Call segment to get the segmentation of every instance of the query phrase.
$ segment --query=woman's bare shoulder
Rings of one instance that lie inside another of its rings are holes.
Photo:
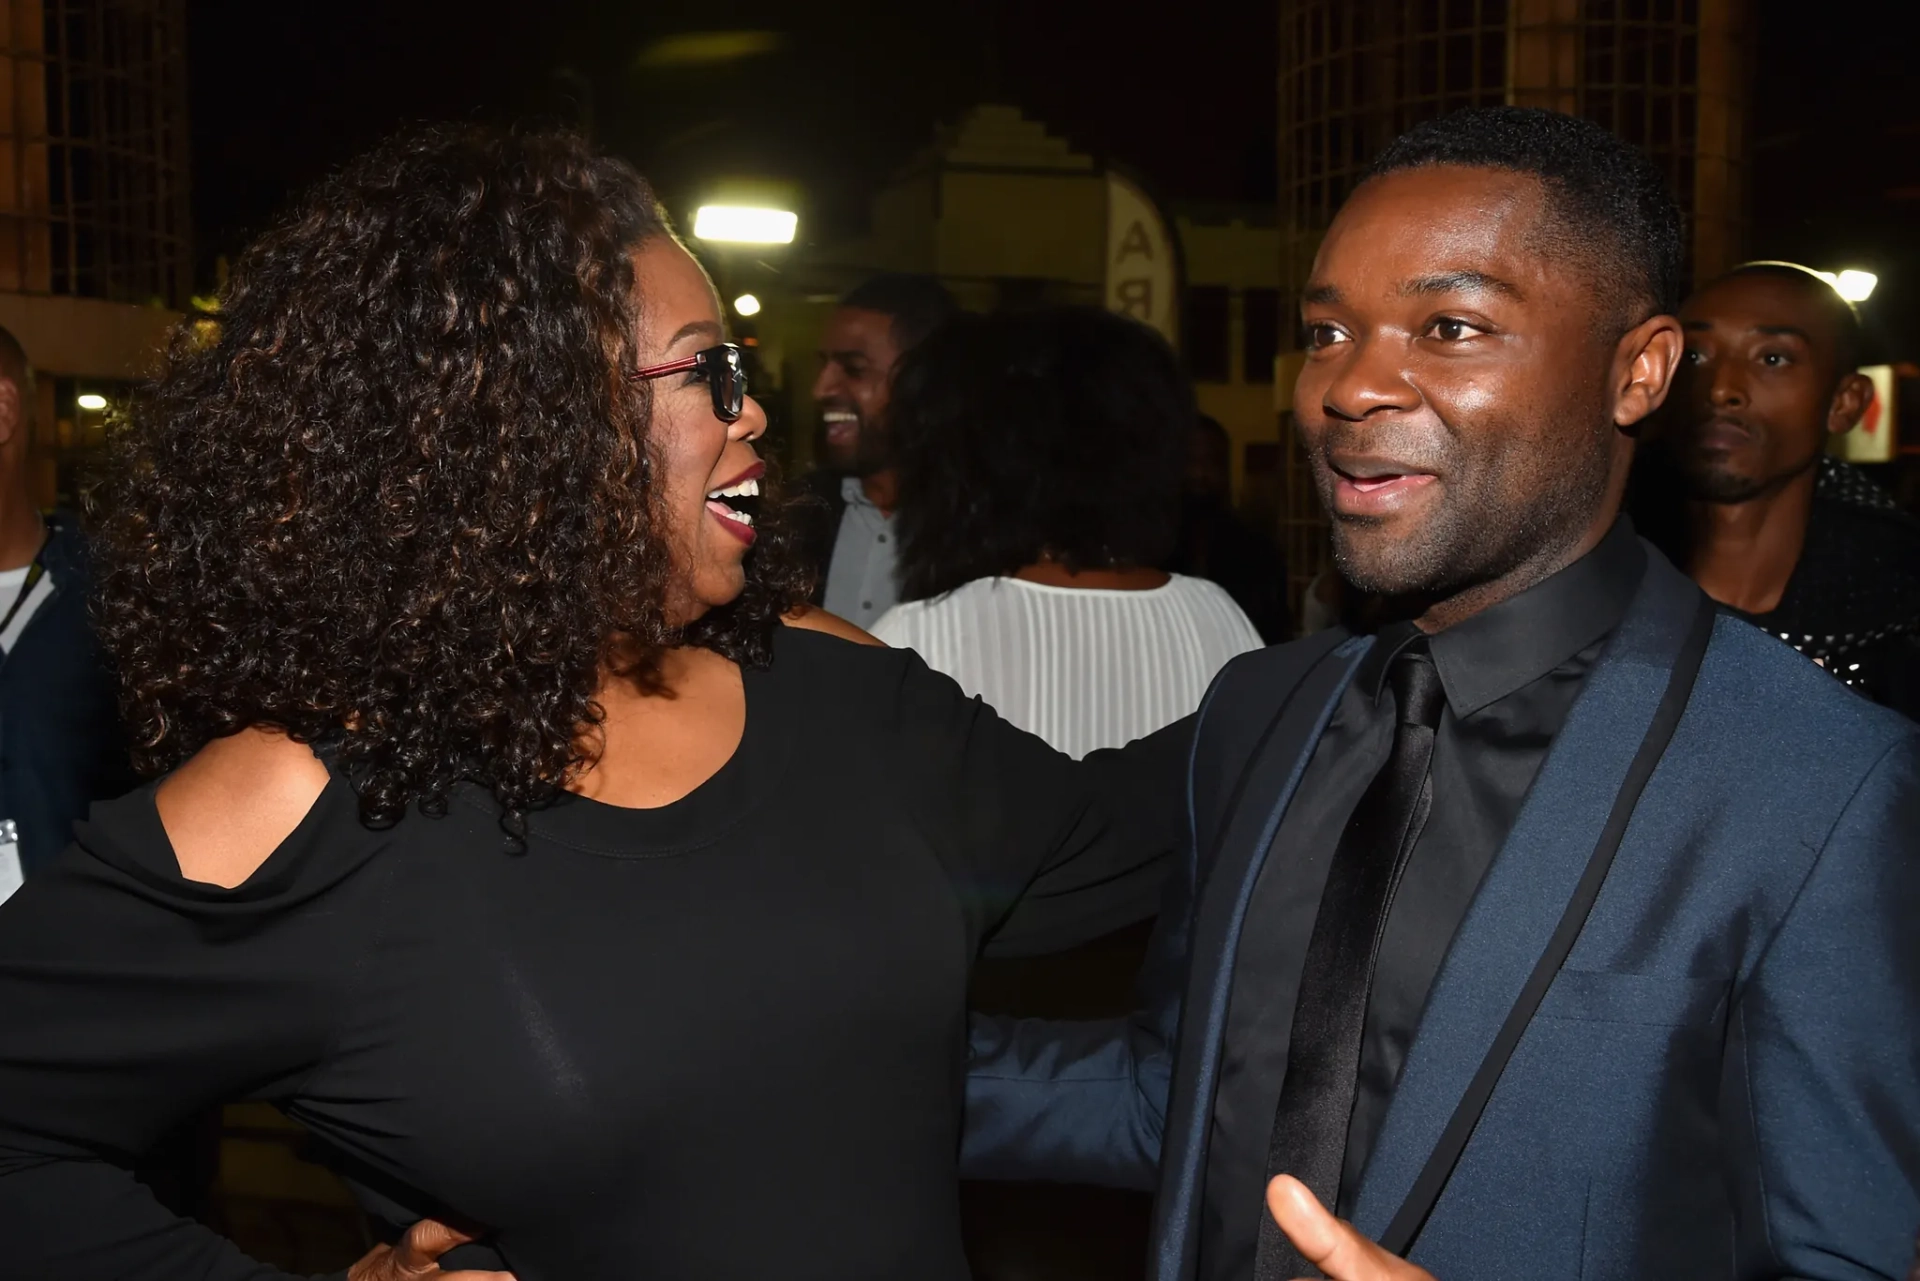
[[[885,648],[886,643],[841,617],[810,605],[803,605],[786,615],[783,620],[787,625],[822,632],[859,644]]]
[[[208,744],[161,782],[155,798],[159,814],[184,879],[229,888],[240,886],[291,835],[324,791],[330,775],[309,747],[273,730],[250,728]]]

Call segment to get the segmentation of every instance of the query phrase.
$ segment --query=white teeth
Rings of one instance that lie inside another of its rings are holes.
[[[723,518],[751,527],[753,523],[752,517],[746,513],[737,511],[723,506],[708,509],[714,511]]]
[[[708,492],[707,497],[715,500],[725,497],[736,497],[759,496],[760,492],[759,484],[757,479],[750,479],[727,488]]]
[[[852,422],[857,421],[857,415],[848,411],[831,410],[822,412],[822,422],[829,423]]]

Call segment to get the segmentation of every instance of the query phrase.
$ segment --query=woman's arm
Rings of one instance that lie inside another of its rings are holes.
[[[961,1173],[970,1178],[1054,1181],[1152,1190],[1156,1182],[1181,1002],[1185,986],[1194,889],[1192,859],[1179,858],[1167,872],[1150,945],[1135,983],[1135,1012],[1124,1019],[1075,1021],[972,1015]]]
[[[1188,842],[1185,780],[1194,722],[1191,716],[1122,748],[1097,751],[1078,762],[1067,761],[1061,797],[1069,802],[1069,822],[1048,842],[1033,876],[987,943],[987,954],[998,957],[1037,955],[1065,950],[1160,913],[1169,867]]]
[[[1117,751],[1100,752],[1078,762],[1015,726],[909,651],[891,652],[894,679],[883,751],[884,786],[911,809],[955,879],[976,938],[995,956],[1032,955],[1068,949],[1155,914],[1169,858],[1185,844],[1184,771],[1191,726],[1184,721]]]
[[[182,773],[186,785],[155,800],[144,790],[97,808],[79,840],[0,909],[0,1258],[0,1273],[55,1281],[192,1277],[218,1281],[262,1281],[284,1275],[248,1259],[215,1232],[165,1211],[127,1169],[133,1159],[183,1119],[233,1097],[286,1097],[325,1051],[341,1001],[328,977],[346,948],[351,913],[312,910],[328,896],[320,860],[283,863],[254,878],[265,854],[232,837],[247,832],[269,852],[301,816],[273,818],[273,797],[300,799],[300,775],[310,803],[316,780],[295,761],[290,793],[260,773],[262,795],[222,802],[224,773]],[[337,784],[313,803],[318,808],[354,807],[351,791]],[[161,812],[184,843],[176,861]],[[224,832],[218,818],[225,802],[234,820]]]

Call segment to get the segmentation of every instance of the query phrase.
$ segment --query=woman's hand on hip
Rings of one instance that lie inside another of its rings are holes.
[[[422,1219],[411,1226],[396,1246],[380,1245],[348,1269],[348,1281],[494,1281],[514,1281],[512,1273],[500,1271],[442,1271],[437,1261],[442,1255],[458,1246],[471,1242],[474,1238],[436,1220]]]

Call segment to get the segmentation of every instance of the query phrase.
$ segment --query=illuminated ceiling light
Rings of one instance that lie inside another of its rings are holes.
[[[108,402],[104,396],[93,393],[85,393],[78,396],[76,402],[80,409],[90,411],[100,411],[106,408]]]
[[[756,315],[763,309],[760,301],[754,294],[746,293],[741,295],[734,300],[733,306],[736,313],[743,317],[751,317]]]
[[[782,38],[778,32],[758,30],[734,30],[685,33],[656,40],[641,51],[634,64],[643,69],[678,68],[724,64],[774,52],[781,46]]]
[[[1861,302],[1869,299],[1877,284],[1877,274],[1855,269],[1846,269],[1839,272],[1834,285],[1843,298],[1851,302]]]
[[[1877,274],[1857,269],[1845,269],[1838,273],[1819,271],[1813,272],[1832,286],[1846,301],[1858,303],[1869,299],[1877,284]]]
[[[797,215],[790,211],[760,207],[710,205],[699,207],[695,215],[693,232],[697,238],[713,241],[762,244],[787,244],[793,241],[797,227]]]

